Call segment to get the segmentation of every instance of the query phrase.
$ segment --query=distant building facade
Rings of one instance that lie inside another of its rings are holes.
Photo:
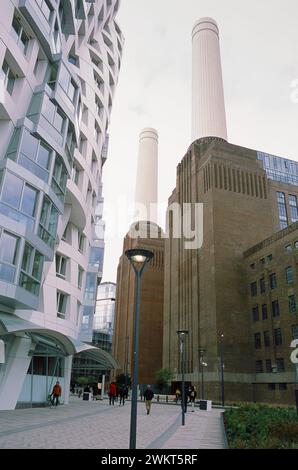
[[[136,239],[130,238],[129,234],[125,237],[123,245],[123,253],[119,261],[117,276],[116,307],[112,354],[122,368],[115,370],[115,374],[123,373],[132,376],[133,366],[133,337],[135,306],[135,291],[136,285],[135,274],[125,254],[126,249],[141,248],[154,252],[154,257],[148,264],[142,276],[141,287],[140,318],[139,351],[139,365],[138,384],[154,384],[156,380],[155,375],[158,370],[162,368],[163,313],[164,291],[164,241],[161,230],[157,225],[157,238],[149,238],[149,232],[152,222],[139,223],[144,227],[143,235]]]
[[[231,400],[293,403],[296,374],[295,366],[290,361],[290,341],[297,334],[295,241],[297,236],[297,203],[298,191],[295,162],[267,155],[270,160],[264,160],[265,154],[230,144],[221,139],[213,138],[203,138],[193,143],[177,168],[177,185],[169,202],[180,202],[203,203],[203,246],[198,250],[184,250],[184,241],[171,237],[165,241],[165,292],[163,365],[175,371],[177,380],[181,380],[181,366],[176,330],[187,329],[189,333],[186,342],[186,379],[200,385],[199,348],[206,348],[205,359],[208,365],[204,370],[207,396],[216,401],[221,401],[221,340],[223,348],[225,399]],[[276,166],[272,172],[271,164]]]

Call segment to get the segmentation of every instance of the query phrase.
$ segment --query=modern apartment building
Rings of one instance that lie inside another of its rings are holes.
[[[107,156],[107,134],[114,93],[120,68],[123,37],[115,20],[120,0],[4,0],[0,24],[0,61],[2,68],[0,107],[0,338],[5,347],[5,353],[0,366],[0,409],[12,409],[24,403],[32,405],[44,402],[54,380],[59,379],[67,403],[72,359],[74,354],[86,354],[112,368],[117,365],[109,354],[79,342],[78,336],[84,308],[95,302],[102,252],[96,227],[100,222],[96,209],[102,201],[102,168]]]

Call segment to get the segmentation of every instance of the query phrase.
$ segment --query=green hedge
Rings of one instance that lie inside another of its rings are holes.
[[[225,411],[224,416],[225,426],[229,448],[254,449],[298,449],[298,421],[296,412],[293,408],[275,407],[264,405],[251,404],[242,406],[236,409],[230,409]]]

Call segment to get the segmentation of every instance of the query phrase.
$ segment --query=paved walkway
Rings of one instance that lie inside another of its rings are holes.
[[[70,404],[51,408],[38,408],[8,411],[0,411],[0,449],[21,449],[25,448],[42,449],[128,449],[129,443],[130,401],[121,407],[116,403],[114,407],[108,405],[107,400],[92,402],[83,401],[72,397]],[[221,419],[221,410],[201,411],[197,408],[192,412],[187,412],[185,426],[181,426],[181,410],[180,406],[153,403],[150,415],[146,414],[144,403],[138,403],[137,448],[142,449],[182,449],[225,448],[224,434]]]

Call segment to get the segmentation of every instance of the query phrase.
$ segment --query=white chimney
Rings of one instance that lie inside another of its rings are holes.
[[[219,137],[227,141],[227,133],[225,107],[220,53],[219,36],[219,30],[216,22],[211,18],[202,18],[195,23],[192,33],[193,52],[192,67],[193,65],[192,87],[192,141],[205,137]]]
[[[141,215],[137,216],[137,220],[145,220],[153,222],[157,222],[157,213],[156,206],[152,207],[151,204],[157,205],[158,187],[158,134],[156,130],[151,128],[145,128],[140,132],[137,174],[135,200],[137,212],[138,210],[138,205],[141,204],[147,209],[147,217]]]

